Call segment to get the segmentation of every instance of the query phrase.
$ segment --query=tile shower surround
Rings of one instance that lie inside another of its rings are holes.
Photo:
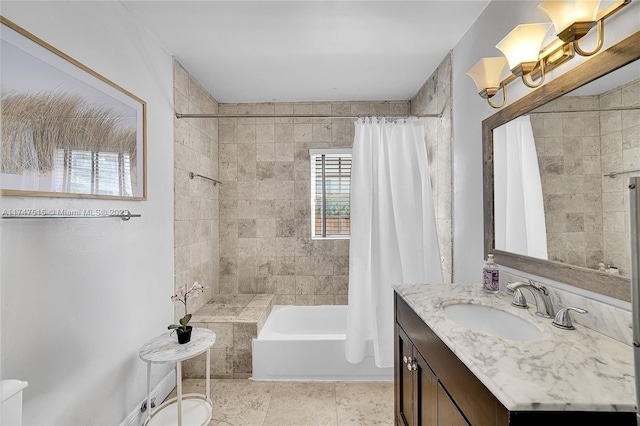
[[[220,293],[267,293],[276,295],[276,304],[312,305],[317,304],[346,304],[348,291],[349,255],[349,240],[311,240],[310,169],[309,148],[351,147],[354,135],[354,119],[294,118],[275,118],[219,119],[219,178],[223,183],[220,190]],[[409,103],[404,102],[336,102],[244,104],[220,104],[220,114],[239,114],[408,115]]]
[[[429,154],[445,281],[451,281],[451,112],[450,103],[451,58],[449,54],[412,101],[276,103],[250,104],[218,104],[179,63],[175,62],[175,105],[178,112],[218,112],[222,114],[273,114],[275,118],[257,119],[175,119],[175,225],[176,251],[175,256],[176,286],[202,279],[212,292],[194,301],[196,309],[216,294],[276,294],[278,304],[347,304],[349,240],[311,240],[310,235],[310,179],[309,148],[351,147],[354,135],[354,119],[286,118],[275,116],[282,114],[373,115],[403,115],[444,109],[443,119],[425,119],[426,143]],[[204,174],[219,179],[224,184],[214,187],[208,181],[188,181],[188,170],[195,167]]]

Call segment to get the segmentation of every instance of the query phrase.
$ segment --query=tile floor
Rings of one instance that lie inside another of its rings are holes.
[[[338,426],[357,425],[362,426],[393,425],[393,382],[268,382],[243,379],[211,379],[211,394],[214,407],[213,419],[208,426],[301,426],[324,425]],[[205,394],[205,379],[183,379],[183,393],[196,392]],[[175,397],[175,389],[168,398]]]

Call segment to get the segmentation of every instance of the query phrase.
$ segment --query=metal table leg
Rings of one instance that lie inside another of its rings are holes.
[[[178,426],[182,426],[182,374],[181,361],[177,361],[177,400],[178,422]]]

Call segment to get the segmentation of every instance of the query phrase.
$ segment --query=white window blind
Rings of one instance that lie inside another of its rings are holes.
[[[350,187],[351,165],[351,150],[314,150],[310,150],[311,158],[311,168],[312,238],[348,238],[350,234]]]

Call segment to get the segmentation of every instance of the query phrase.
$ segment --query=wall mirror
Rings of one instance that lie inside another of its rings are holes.
[[[518,270],[626,301],[630,301],[630,265],[628,176],[640,176],[640,31],[572,69],[483,121],[485,255],[493,252],[498,263]]]

